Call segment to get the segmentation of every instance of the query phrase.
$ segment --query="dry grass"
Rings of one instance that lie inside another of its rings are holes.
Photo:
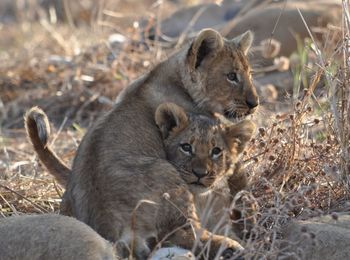
[[[66,161],[71,161],[85,130],[101,112],[109,109],[119,91],[161,59],[166,53],[159,44],[140,45],[141,38],[137,27],[126,27],[122,34],[127,36],[129,43],[114,47],[105,40],[114,32],[113,28],[92,31],[87,28],[68,28],[64,26],[56,26],[43,21],[39,24],[22,24],[2,29],[13,41],[6,50],[0,49],[1,62],[0,67],[0,111],[2,128],[0,128],[0,213],[3,217],[18,214],[57,212],[63,191],[39,163],[21,128],[23,112],[33,105],[40,105],[49,115],[56,127],[55,133],[60,133],[55,140],[54,150]],[[247,238],[247,256],[255,258],[274,258],[278,252],[278,240],[282,226],[292,218],[303,219],[322,214],[350,210],[349,200],[350,170],[350,128],[349,49],[350,15],[347,1],[343,1],[343,23],[341,28],[342,40],[337,43],[329,33],[324,49],[308,50],[314,54],[315,60],[310,69],[310,64],[302,64],[302,71],[313,75],[304,89],[285,102],[291,108],[284,112],[273,111],[266,115],[261,111],[256,117],[257,121],[263,121],[264,127],[261,127],[245,153],[244,158],[251,182],[251,190],[260,206],[258,222],[251,237]],[[26,38],[26,45],[18,44]]]

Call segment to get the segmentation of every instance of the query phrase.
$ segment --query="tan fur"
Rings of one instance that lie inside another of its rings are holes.
[[[69,217],[51,214],[46,215],[28,216],[20,216],[4,218],[0,218],[0,245],[1,259],[11,260],[32,259],[41,259],[74,260],[78,259],[95,260],[108,260],[117,259],[114,252],[113,246],[99,235],[87,225],[73,218]]]
[[[202,115],[194,114],[187,115],[183,109],[172,103],[166,103],[159,106],[156,112],[155,119],[158,126],[163,134],[167,158],[176,168],[194,196],[195,207],[203,225],[216,234],[229,235],[234,236],[232,226],[229,222],[229,216],[230,208],[236,194],[247,186],[247,178],[238,163],[240,155],[255,130],[255,126],[252,122],[247,120],[236,124],[213,119]],[[190,152],[183,149],[190,147]]]
[[[154,121],[154,114],[160,103],[173,102],[183,107],[186,111],[212,114],[216,112],[224,114],[231,119],[253,113],[258,103],[256,92],[251,80],[250,68],[244,53],[247,51],[239,40],[225,40],[215,31],[207,29],[203,31],[190,43],[177,53],[157,66],[150,72],[142,77],[124,91],[113,109],[95,123],[82,140],[73,163],[62,205],[63,213],[72,215],[91,226],[106,239],[118,242],[119,248],[124,249],[123,256],[127,256],[130,252],[140,259],[144,259],[150,252],[149,239],[154,238],[159,241],[173,230],[177,230],[171,237],[170,242],[182,247],[191,249],[196,235],[204,244],[210,240],[210,254],[213,258],[222,246],[236,250],[242,248],[236,241],[213,235],[201,227],[193,202],[194,197],[177,171],[166,159],[161,133]],[[228,81],[227,74],[236,72],[237,80],[233,83]],[[191,226],[184,225],[191,222]]]

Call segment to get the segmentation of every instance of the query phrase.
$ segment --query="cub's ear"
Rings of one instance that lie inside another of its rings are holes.
[[[197,36],[193,41],[187,55],[188,62],[191,69],[196,69],[200,66],[204,59],[208,58],[208,57],[213,55],[223,48],[224,42],[222,36],[216,31],[212,29],[203,29]]]
[[[168,137],[170,132],[176,132],[180,131],[185,128],[188,124],[188,118],[183,108],[173,103],[164,103],[160,105],[159,105],[155,113],[155,121],[161,132],[164,139]]]
[[[245,54],[247,54],[253,42],[254,37],[252,32],[249,30],[244,33],[232,39],[231,41],[237,45],[244,53]]]
[[[255,132],[255,125],[252,121],[248,120],[244,120],[236,124],[228,125],[230,126],[225,126],[225,138],[231,150],[236,149],[237,150],[237,154],[240,154],[244,149],[246,145],[252,137],[254,132]]]

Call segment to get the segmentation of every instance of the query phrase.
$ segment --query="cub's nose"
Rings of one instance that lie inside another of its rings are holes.
[[[192,169],[192,173],[197,177],[200,179],[201,178],[205,177],[208,173],[209,172],[205,169]]]
[[[258,106],[259,105],[259,101],[258,98],[248,98],[246,101],[246,103],[250,110],[251,109],[252,109]]]

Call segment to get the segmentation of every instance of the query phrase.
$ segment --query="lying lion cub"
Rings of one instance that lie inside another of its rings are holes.
[[[210,254],[213,258],[222,246],[236,250],[242,248],[236,241],[213,235],[202,227],[193,203],[193,196],[186,183],[172,164],[167,161],[162,136],[154,120],[154,115],[158,106],[165,102],[172,102],[181,106],[188,112],[212,114],[216,112],[225,115],[229,120],[254,113],[259,103],[255,88],[252,83],[250,69],[246,56],[252,41],[252,34],[248,32],[230,40],[224,39],[216,31],[208,29],[201,32],[196,38],[177,53],[161,63],[122,92],[115,107],[98,120],[84,137],[78,149],[71,171],[54,156],[43,157],[46,147],[45,136],[40,134],[35,123],[36,116],[27,115],[27,128],[37,153],[50,172],[59,179],[69,176],[62,204],[62,212],[73,216],[89,225],[105,238],[111,241],[123,242],[131,253],[140,259],[145,259],[150,253],[148,238],[155,237],[159,240],[163,239],[170,231],[175,229],[172,239],[179,246],[191,249],[196,236],[204,243],[210,240]],[[190,229],[186,223],[191,223]],[[125,251],[124,256],[130,253]]]
[[[193,195],[195,207],[203,225],[216,234],[229,235],[241,235],[239,234],[232,234],[232,226],[227,226],[231,210],[239,210],[231,208],[235,195],[239,192],[247,187],[247,176],[241,168],[239,161],[240,155],[247,143],[251,138],[255,129],[255,125],[251,121],[247,120],[234,124],[226,120],[223,122],[219,119],[213,119],[206,116],[191,113],[187,114],[182,108],[172,103],[164,103],[158,107],[155,117],[156,123],[160,129],[164,140],[165,150],[168,159],[178,171],[183,180],[186,182],[190,191]]]
[[[65,216],[49,214],[44,215],[20,216],[4,218],[0,218],[0,259],[6,260],[15,259],[41,259],[72,260],[81,259],[88,260],[110,260],[117,259],[112,244],[105,240],[87,225],[73,218]]]

